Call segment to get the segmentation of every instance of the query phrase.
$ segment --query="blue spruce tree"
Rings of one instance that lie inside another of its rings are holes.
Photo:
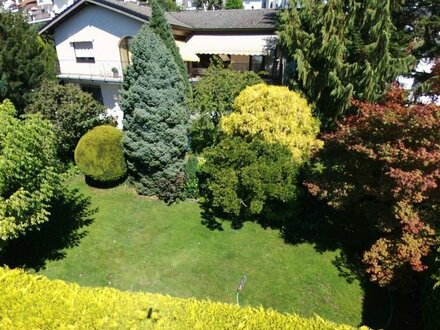
[[[159,37],[145,25],[139,32],[133,41],[132,54],[132,64],[127,69],[124,79],[121,95],[121,107],[124,112],[124,135],[123,144],[130,178],[138,193],[144,195],[157,195],[168,202],[178,198],[185,182],[183,167],[185,153],[188,142],[189,111],[186,107],[184,85],[177,65],[172,55]]]

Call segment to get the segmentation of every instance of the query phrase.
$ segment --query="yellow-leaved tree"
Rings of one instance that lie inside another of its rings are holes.
[[[301,163],[308,159],[312,152],[323,147],[323,142],[316,138],[319,131],[320,124],[318,119],[313,117],[311,108],[303,97],[297,93],[290,91],[287,87],[277,86],[272,86],[262,83],[245,88],[235,100],[234,105],[234,112],[229,115],[222,118],[221,125],[223,131],[230,135],[254,138],[258,138],[268,143],[274,143],[284,145],[288,147],[292,154],[292,158],[295,163]]]

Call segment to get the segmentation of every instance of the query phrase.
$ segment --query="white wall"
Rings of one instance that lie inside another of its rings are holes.
[[[107,113],[113,117],[114,117],[118,124],[118,128],[122,129],[123,112],[120,108],[119,103],[119,95],[121,86],[118,84],[101,84],[101,91],[104,105],[107,109]]]
[[[129,36],[133,37],[141,27],[142,23],[136,20],[111,11],[101,7],[90,5],[66,21],[55,29],[55,42],[60,68],[60,74],[71,74],[95,77],[113,77],[112,68],[116,67],[121,74],[122,72],[119,50],[119,43],[122,37]],[[72,42],[91,41],[93,44],[93,52],[96,63],[76,63],[75,51]]]
[[[244,9],[261,9],[262,7],[262,0],[243,0],[243,3]]]

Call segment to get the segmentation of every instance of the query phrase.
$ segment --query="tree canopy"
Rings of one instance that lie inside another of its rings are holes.
[[[351,99],[355,99],[373,102],[381,99],[389,84],[400,74],[408,72],[414,60],[403,47],[392,42],[395,28],[391,19],[390,0],[383,1],[373,0],[334,0],[324,1],[303,0],[281,14],[281,23],[279,33],[280,41],[288,56],[295,63],[290,82],[294,87],[300,89],[308,99],[316,104],[316,111],[327,128],[333,126],[335,120],[339,118],[351,108]]]
[[[418,272],[427,269],[424,260],[436,242],[436,235],[440,228],[439,216],[440,154],[439,144],[440,138],[440,108],[434,104],[426,105],[422,104],[407,106],[404,94],[400,89],[394,88],[387,94],[387,101],[383,104],[374,104],[356,101],[355,105],[359,108],[359,115],[347,117],[335,132],[323,136],[326,147],[319,155],[319,169],[313,179],[309,179],[306,185],[311,193],[325,201],[333,208],[348,214],[347,218],[339,217],[339,221],[344,221],[348,228],[347,232],[359,232],[364,242],[357,242],[366,249],[363,254],[363,261],[372,280],[384,286],[396,280],[409,269]]]
[[[232,112],[234,100],[245,87],[258,84],[262,82],[261,78],[253,72],[241,72],[235,71],[230,68],[224,68],[223,63],[214,60],[206,71],[203,77],[195,84],[194,91],[194,115],[191,146],[193,150],[200,151],[206,147],[216,144],[220,121],[223,116]]]
[[[15,118],[16,111],[10,100],[5,100],[0,106],[0,161],[0,244],[14,238],[32,228],[36,228],[41,224],[49,220],[51,202],[61,190],[61,179],[56,154],[56,139],[50,123],[39,115],[30,115],[22,120]]]
[[[44,79],[55,79],[55,70],[56,54],[53,46],[42,39],[37,33],[33,25],[27,23],[24,16],[20,13],[14,13],[0,11],[0,101],[7,98],[11,100],[21,114],[29,100],[32,90],[38,88]]]
[[[83,92],[79,86],[71,84],[61,85],[54,81],[46,81],[30,96],[31,103],[24,109],[28,113],[41,113],[43,117],[51,121],[54,132],[57,140],[58,152],[59,156],[63,160],[69,161],[73,159],[73,152],[81,137],[89,130],[108,121],[105,117],[106,111],[105,107],[94,99],[89,93]]]

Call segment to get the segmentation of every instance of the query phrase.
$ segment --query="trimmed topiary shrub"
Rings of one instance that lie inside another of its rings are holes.
[[[102,125],[94,128],[85,134],[80,140],[75,150],[75,162],[79,168],[91,182],[106,184],[116,183],[125,177],[127,171],[122,146],[122,131],[114,127],[107,125]]]

